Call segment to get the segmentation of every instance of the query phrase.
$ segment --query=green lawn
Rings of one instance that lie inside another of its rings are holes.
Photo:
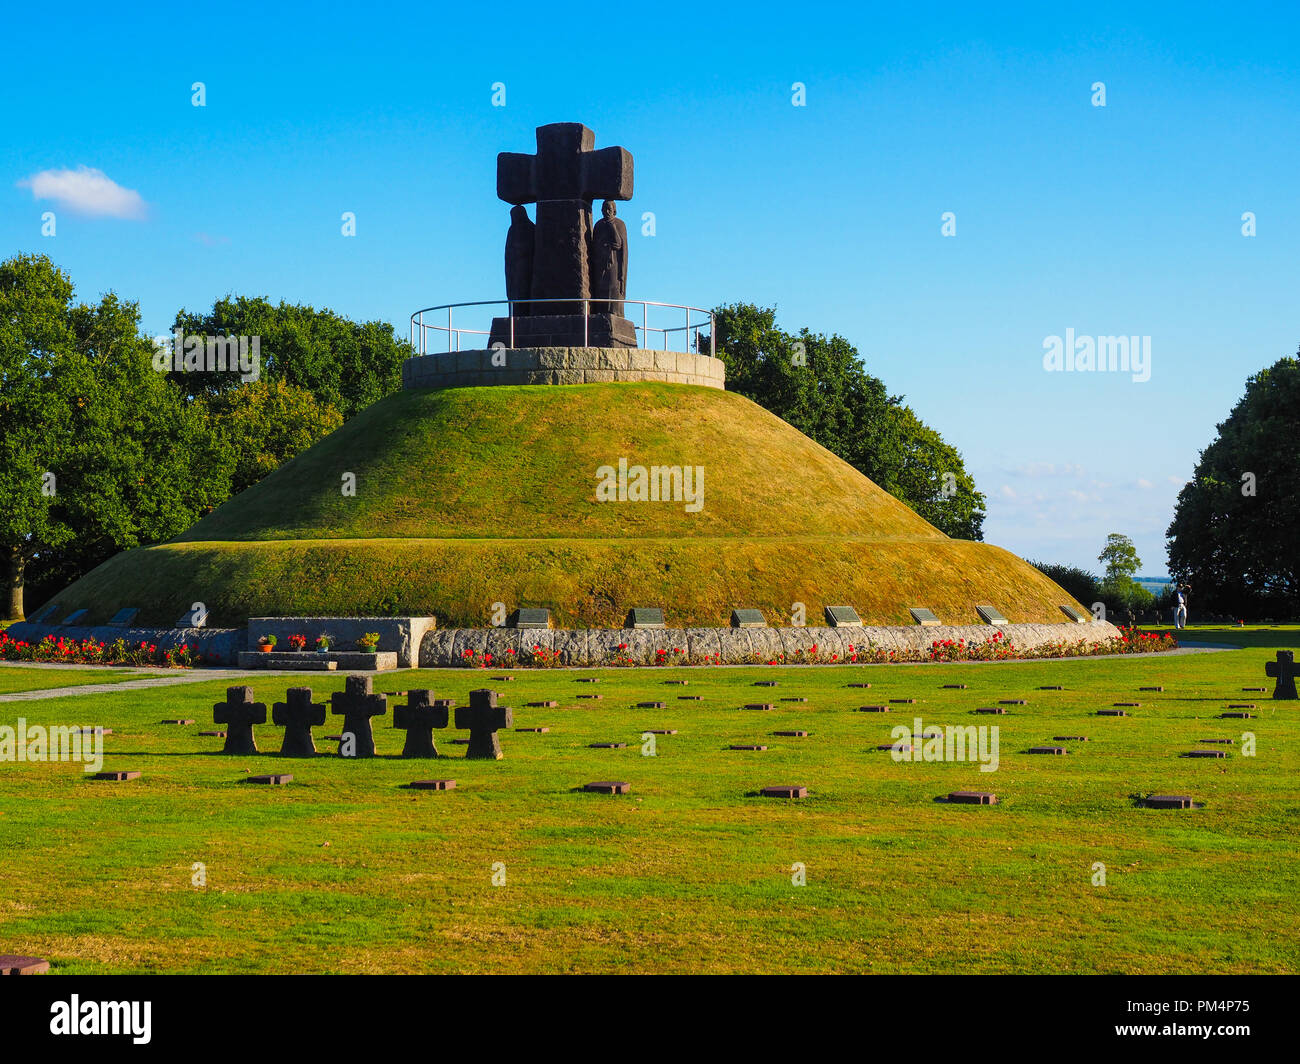
[[[646,971],[667,972],[1295,972],[1300,965],[1297,925],[1300,706],[1240,690],[1262,685],[1271,642],[1250,648],[1202,655],[985,665],[603,671],[596,686],[574,682],[596,671],[519,672],[510,684],[462,670],[381,675],[377,690],[426,686],[462,702],[473,687],[495,686],[516,709],[516,725],[550,725],[550,734],[503,733],[503,762],[465,762],[452,730],[435,733],[445,758],[436,763],[398,760],[403,735],[380,718],[375,761],[220,756],[220,740],[198,737],[223,683],[6,705],[0,722],[109,725],[106,767],[143,769],[139,781],[92,783],[76,764],[5,763],[0,768],[0,950],[48,956],[57,972],[486,972]],[[874,747],[916,714],[927,724],[998,724],[1000,770],[983,775],[973,764],[897,763]],[[1257,757],[1181,760],[1200,738],[1243,736],[1257,735]],[[1151,792],[1192,793],[1205,809],[1170,813],[1136,808],[1130,796]],[[342,676],[255,681],[256,697],[270,703],[295,682],[337,691]],[[954,789],[995,790],[1003,803],[992,807],[947,806],[933,799]],[[1063,757],[1030,756],[1022,751],[1064,733],[1090,736]],[[787,802],[748,796],[760,785],[806,783],[810,798]],[[629,797],[576,793],[582,782],[628,779]],[[455,792],[411,792],[400,785],[431,776],[457,779]],[[1229,701],[1258,702],[1258,720],[1216,720]],[[247,773],[293,772],[284,789],[241,784]],[[652,727],[680,729],[658,739],[658,756],[641,756],[641,731]],[[885,715],[852,712],[859,703],[916,697]],[[972,716],[973,707],[1023,697],[1005,717]],[[1097,718],[1096,708],[1139,700],[1131,718]],[[278,750],[280,729],[258,728],[263,750]],[[809,738],[773,738],[773,730],[806,728]],[[191,885],[193,863],[205,865],[206,888]],[[727,751],[741,742],[767,743],[767,752]],[[1094,862],[1106,864],[1107,885],[1092,886]],[[737,708],[747,701],[774,701],[770,713]],[[172,715],[197,718],[193,727],[159,725]],[[587,749],[596,741],[627,741],[625,750]],[[806,866],[807,886],[791,885],[794,863]],[[493,886],[493,863],[505,864],[506,885]],[[634,708],[640,700],[664,700],[665,709]],[[524,708],[550,696],[558,708]]]
[[[130,680],[142,679],[161,674],[161,669],[150,674],[137,671],[97,669],[44,669],[32,667],[6,666],[0,668],[0,694],[77,686],[102,683],[117,683]]]

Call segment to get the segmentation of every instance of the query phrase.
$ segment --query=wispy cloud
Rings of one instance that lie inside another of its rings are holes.
[[[61,206],[87,215],[109,217],[131,220],[141,220],[146,217],[148,206],[137,191],[120,186],[100,170],[80,165],[76,170],[66,169],[45,170],[17,182],[18,187],[30,188],[36,200],[52,200]]]
[[[230,238],[223,235],[213,236],[205,232],[199,232],[194,235],[194,239],[205,246],[210,247],[230,244]]]

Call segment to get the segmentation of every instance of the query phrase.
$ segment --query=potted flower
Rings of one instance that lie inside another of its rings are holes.
[[[318,654],[327,654],[331,646],[331,638],[328,634],[322,633],[315,639],[315,647]]]
[[[306,643],[306,636],[302,634],[291,634],[288,638],[289,645],[292,651],[297,652],[304,652]]]
[[[278,641],[276,636],[272,634],[265,634],[260,637],[258,641],[258,646],[261,653],[270,653],[274,648]]]
[[[355,641],[355,645],[360,652],[370,654],[376,654],[379,640],[379,633],[365,633]]]

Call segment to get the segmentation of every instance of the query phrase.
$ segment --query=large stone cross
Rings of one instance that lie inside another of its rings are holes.
[[[513,205],[537,203],[532,294],[534,298],[586,298],[590,297],[589,245],[591,233],[591,204],[594,199],[629,200],[633,193],[633,160],[631,154],[619,146],[594,150],[594,132],[580,123],[554,123],[536,128],[537,154],[498,153],[497,197]],[[553,304],[533,308],[539,314],[582,313],[581,305],[569,307]]]
[[[272,708],[272,720],[274,724],[285,728],[281,756],[300,757],[310,757],[316,754],[311,727],[323,725],[326,719],[326,703],[313,703],[311,688],[292,688],[287,691],[286,702],[276,702]]]
[[[503,755],[496,731],[513,726],[513,715],[511,707],[497,705],[497,694],[489,690],[470,691],[470,706],[455,708],[455,725],[457,729],[468,729],[471,734],[465,757],[473,759],[501,759]]]
[[[371,721],[372,717],[387,714],[387,699],[385,695],[372,693],[372,678],[367,675],[348,675],[345,682],[345,691],[331,694],[331,709],[333,714],[344,716],[343,729],[339,750],[340,756],[367,757],[376,756]],[[353,737],[353,753],[345,754],[350,733]]]
[[[1272,695],[1272,699],[1298,699],[1296,680],[1298,675],[1294,660],[1294,651],[1277,651],[1275,662],[1267,662],[1265,666],[1266,675],[1276,679],[1275,688]]]
[[[227,731],[223,752],[229,754],[258,754],[253,731],[254,725],[266,723],[268,710],[264,703],[253,703],[253,689],[248,686],[228,687],[226,702],[214,704],[214,723],[226,725]]]
[[[435,758],[439,756],[433,739],[432,730],[436,728],[447,728],[449,721],[449,708],[446,703],[435,705],[430,690],[410,690],[407,704],[394,707],[394,728],[406,730],[406,739],[402,753],[402,758]]]

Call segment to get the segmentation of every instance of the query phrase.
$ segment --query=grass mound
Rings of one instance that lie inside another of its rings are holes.
[[[90,609],[89,621],[101,621],[126,604],[140,608],[139,623],[170,624],[196,601],[207,605],[211,624],[240,623],[250,615],[434,614],[442,627],[489,625],[493,604],[550,606],[559,626],[617,626],[633,605],[661,605],[672,625],[724,625],[733,606],[763,608],[772,623],[789,623],[793,603],[804,602],[810,623],[819,623],[822,605],[852,603],[868,623],[911,624],[908,606],[926,606],[948,624],[978,623],[975,604],[991,603],[1013,622],[1059,622],[1070,597],[1025,562],[991,545],[951,540],[843,461],[749,399],[713,389],[650,383],[552,387],[505,387],[407,391],[388,397],[199,522],[174,542],[119,555],[58,596],[61,607]],[[598,470],[622,460],[630,466],[688,467],[702,471],[702,507],[692,513],[682,501],[597,501]]]

